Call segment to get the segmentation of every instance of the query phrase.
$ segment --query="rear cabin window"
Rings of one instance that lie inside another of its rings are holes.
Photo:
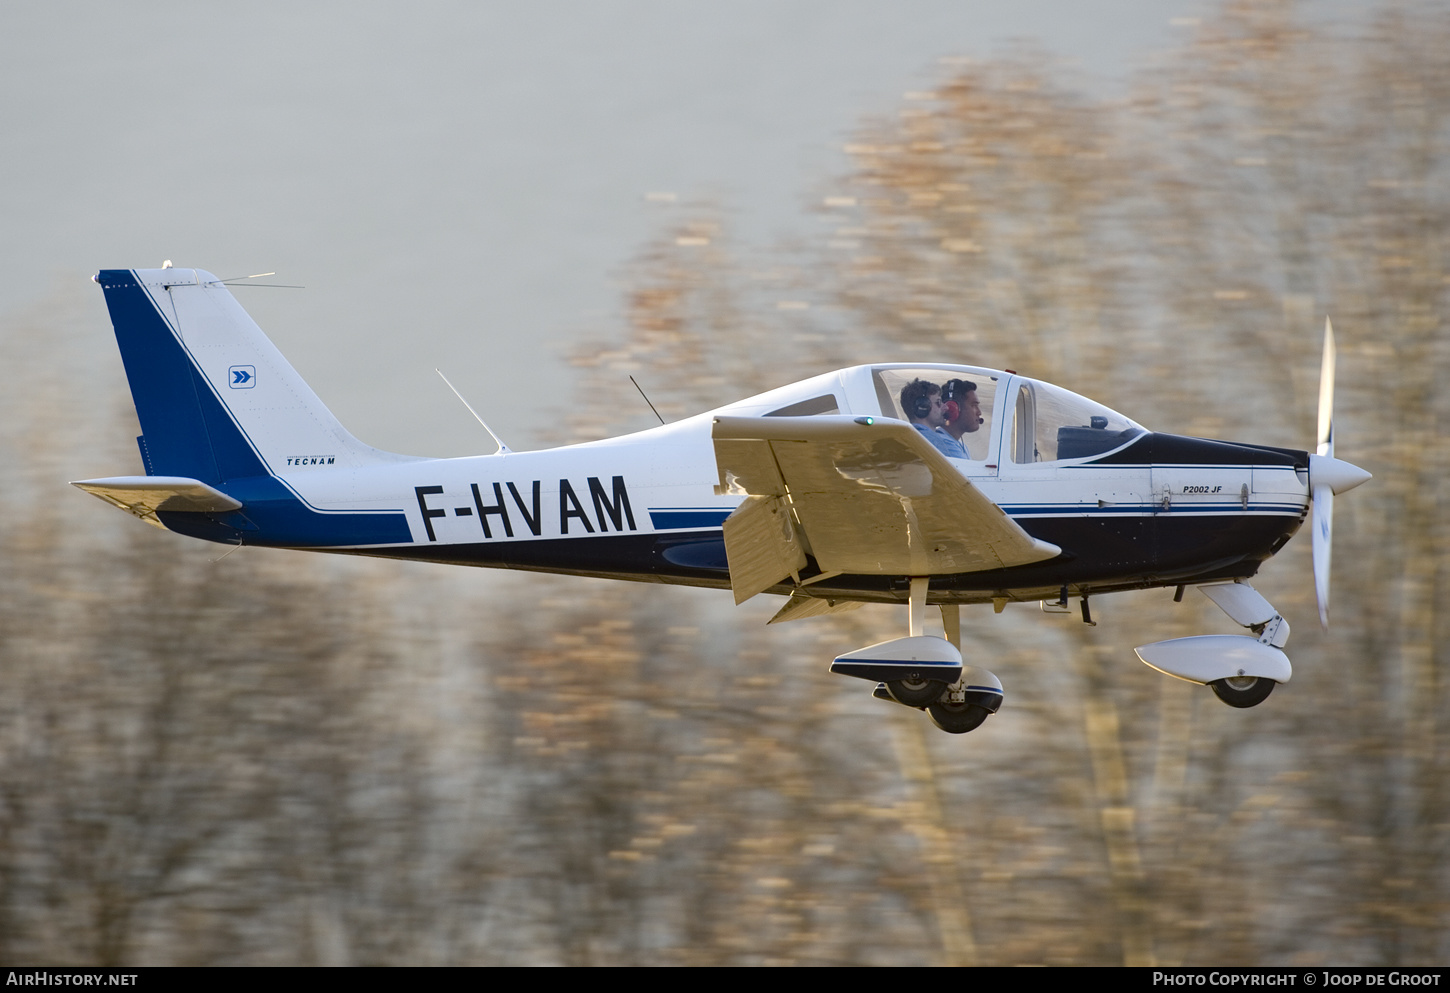
[[[824,395],[798,402],[769,412],[764,416],[811,416],[840,413],[839,403],[835,395]]]

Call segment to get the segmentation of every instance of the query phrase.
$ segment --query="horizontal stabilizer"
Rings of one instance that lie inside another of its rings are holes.
[[[225,513],[239,510],[244,504],[201,481],[192,478],[171,476],[123,476],[71,482],[77,487],[159,528],[166,529],[157,516],[157,512]]]

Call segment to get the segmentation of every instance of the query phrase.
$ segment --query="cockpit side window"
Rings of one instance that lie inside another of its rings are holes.
[[[763,416],[811,416],[840,413],[840,408],[838,400],[834,395],[828,394],[801,401],[769,412]]]
[[[942,424],[928,429],[944,433],[951,439],[949,445],[959,444],[970,461],[987,461],[989,453],[997,378],[984,371],[967,368],[938,367],[934,368],[887,367],[875,369],[873,375],[876,394],[883,416],[907,420],[913,420],[901,407],[900,399],[904,388],[918,380],[929,385],[928,393],[941,397],[947,414]]]

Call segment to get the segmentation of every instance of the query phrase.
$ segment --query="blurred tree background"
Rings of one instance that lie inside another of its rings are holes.
[[[964,635],[1008,687],[1004,710],[968,738],[950,737],[824,670],[832,654],[901,633],[902,611],[880,607],[766,630],[775,603],[730,607],[720,593],[244,550],[161,535],[56,485],[75,476],[133,472],[135,424],[95,302],[72,300],[5,326],[0,539],[5,610],[0,635],[0,960],[10,963],[949,964],[1435,964],[1450,956],[1446,720],[1448,469],[1450,243],[1450,16],[1443,4],[1389,3],[1371,23],[1338,27],[1304,19],[1301,3],[1226,3],[1121,99],[1096,99],[1070,69],[1027,49],[990,62],[946,62],[932,91],[907,94],[897,116],[863,123],[847,145],[854,167],[819,192],[821,229],[769,254],[733,244],[726,211],[674,204],[626,277],[625,321],[580,348],[592,437],[653,423],[626,376],[634,373],[670,419],[840,365],[900,358],[1011,367],[1097,398],[1160,430],[1310,448],[1322,323],[1331,314],[1339,337],[1338,450],[1376,478],[1340,502],[1331,632],[1317,630],[1306,541],[1293,542],[1255,583],[1294,623],[1295,680],[1255,711],[1236,711],[1135,661],[1133,644],[1234,628],[1206,599],[1152,592],[1099,599],[1095,629],[1023,606],[964,614]]]

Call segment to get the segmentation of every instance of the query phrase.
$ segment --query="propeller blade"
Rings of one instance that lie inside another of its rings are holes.
[[[1316,597],[1321,624],[1327,630],[1331,562],[1334,495],[1352,489],[1371,478],[1370,473],[1350,463],[1334,458],[1333,407],[1337,351],[1331,321],[1326,317],[1318,415],[1318,437],[1317,454],[1309,456],[1309,482],[1312,505],[1312,551]]]
[[[1321,625],[1326,630],[1328,626],[1328,608],[1332,543],[1333,491],[1327,483],[1312,487],[1312,555],[1316,597]]]
[[[1332,542],[1333,488],[1325,482],[1316,480],[1311,470],[1312,527],[1312,556],[1316,597],[1321,627],[1328,630],[1328,607]],[[1332,459],[1334,450],[1333,423],[1333,398],[1337,352],[1330,320],[1327,315],[1322,357],[1317,430],[1317,456]]]
[[[1317,453],[1322,456],[1333,456],[1334,445],[1333,432],[1333,408],[1335,371],[1337,352],[1330,320],[1327,316],[1321,370],[1320,395],[1319,394]]]

